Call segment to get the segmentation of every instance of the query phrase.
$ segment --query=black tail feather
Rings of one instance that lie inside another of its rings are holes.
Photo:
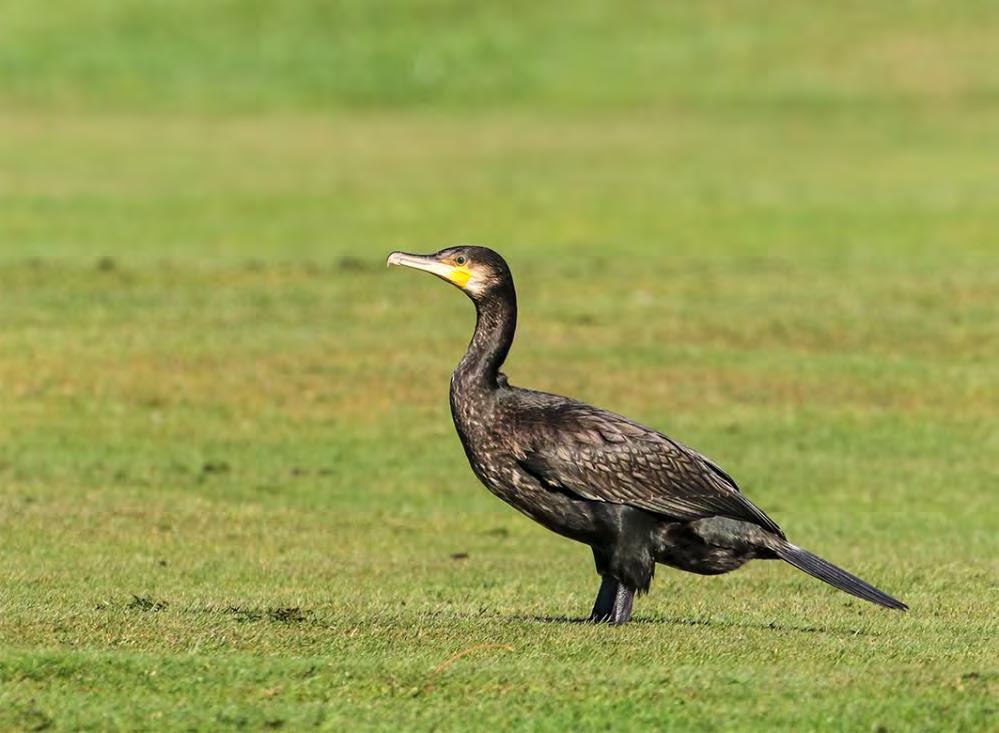
[[[805,550],[775,537],[773,541],[766,544],[783,560],[803,571],[839,589],[864,600],[892,609],[907,611],[908,605],[881,591],[848,572]]]

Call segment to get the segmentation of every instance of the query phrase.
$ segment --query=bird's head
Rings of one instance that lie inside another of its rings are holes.
[[[470,245],[460,245],[446,248],[429,255],[418,255],[401,252],[392,252],[387,259],[387,265],[399,265],[429,272],[453,284],[463,291],[474,301],[478,301],[501,287],[509,286],[511,282],[511,274],[506,262],[498,253],[486,247]]]

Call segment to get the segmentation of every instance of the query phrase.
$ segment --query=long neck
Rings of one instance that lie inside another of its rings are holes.
[[[496,389],[499,370],[505,360],[513,340],[516,327],[517,313],[516,295],[512,282],[507,282],[480,300],[475,301],[477,314],[476,326],[470,343],[454,374],[454,379],[466,385]]]

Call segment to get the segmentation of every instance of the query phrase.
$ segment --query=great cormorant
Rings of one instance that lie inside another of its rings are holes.
[[[788,542],[780,527],[741,493],[734,480],[712,460],[665,435],[621,416],[568,398],[513,386],[500,371],[515,335],[517,308],[513,278],[505,260],[493,250],[478,246],[455,246],[427,256],[393,252],[386,262],[429,272],[459,287],[476,304],[477,320],[472,339],[451,380],[450,401],[453,420],[473,472],[492,493],[552,531],[591,546],[601,582],[590,620],[623,624],[631,619],[634,594],[648,591],[657,563],[708,576],[732,571],[752,559],[779,559],[854,596],[893,609],[906,610],[906,605],[838,567]]]

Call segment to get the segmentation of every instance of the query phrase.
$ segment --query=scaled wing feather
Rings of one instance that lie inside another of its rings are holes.
[[[711,516],[724,516],[751,522],[783,537],[782,531],[768,516],[743,496],[730,476],[707,458],[660,433],[637,424],[621,416],[580,403],[567,401],[541,407],[531,425],[531,441],[524,448],[520,464],[544,485],[573,493],[588,500],[631,505],[676,519],[691,521]]]

